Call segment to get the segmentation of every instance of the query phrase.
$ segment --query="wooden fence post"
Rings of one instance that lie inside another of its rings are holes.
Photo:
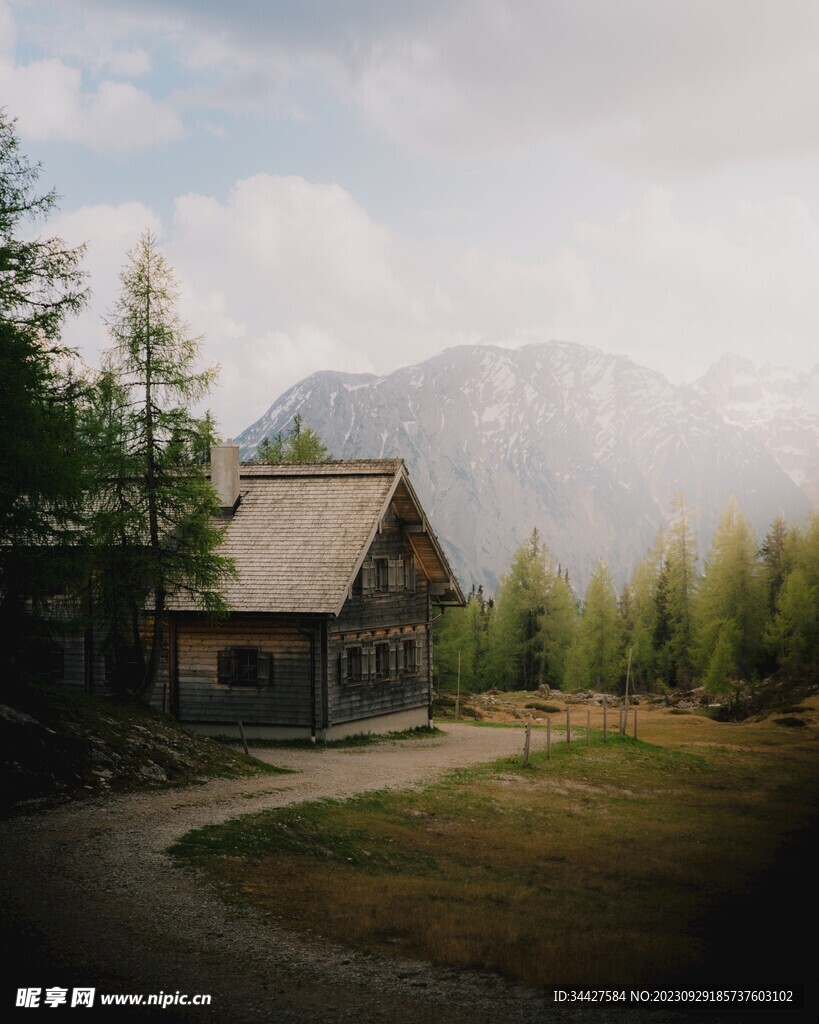
[[[626,736],[629,701],[629,690],[630,672],[632,660],[633,647],[629,649],[627,671],[627,675],[625,688],[624,709],[620,719],[620,736]]]
[[[528,767],[529,761],[531,726],[531,721],[527,720],[525,728],[525,737],[523,757],[523,767]]]
[[[249,756],[249,750],[242,722],[238,720],[238,727],[241,739],[244,747],[244,751],[247,756]]]

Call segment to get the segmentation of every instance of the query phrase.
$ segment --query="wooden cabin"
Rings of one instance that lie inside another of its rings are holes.
[[[423,511],[401,459],[275,465],[239,464],[239,446],[229,443],[213,449],[211,475],[227,520],[222,551],[234,560],[239,574],[223,590],[232,613],[215,624],[178,594],[169,601],[167,651],[153,699],[188,726],[209,734],[237,735],[240,721],[248,737],[306,737],[330,739],[363,732],[381,733],[431,724],[432,656],[431,620],[441,607],[465,604],[463,595]]]

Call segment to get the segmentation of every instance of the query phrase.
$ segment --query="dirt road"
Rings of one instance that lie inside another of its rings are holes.
[[[317,938],[289,933],[263,912],[225,902],[213,888],[173,862],[164,851],[188,830],[250,812],[323,797],[343,797],[373,789],[419,787],[451,769],[520,752],[522,730],[446,725],[446,735],[419,741],[387,742],[370,747],[326,750],[257,749],[253,752],[263,760],[297,770],[298,774],[211,782],[198,787],[101,798],[67,805],[52,812],[0,821],[0,901],[6,950],[3,1007],[13,1006],[17,989],[61,987],[93,986],[100,993],[211,995],[211,1006],[108,1010],[109,1019],[251,1022],[266,1021],[289,1024],[425,1022],[471,1024],[589,1021],[589,1015],[549,1005],[542,994],[504,983],[493,976],[446,969],[355,952]],[[658,1021],[657,1016],[632,1014],[617,1020]]]

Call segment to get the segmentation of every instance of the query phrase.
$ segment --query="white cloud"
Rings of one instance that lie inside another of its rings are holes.
[[[8,4],[0,1],[0,56],[8,55],[12,53],[16,42],[16,28],[13,16]]]
[[[576,229],[577,247],[595,267],[594,286],[599,297],[598,344],[629,352],[637,359],[659,367],[671,375],[691,377],[705,369],[721,351],[737,350],[760,362],[772,361],[807,369],[814,357],[819,321],[812,270],[819,256],[819,226],[804,202],[794,197],[782,197],[768,203],[739,202],[720,219],[686,218],[676,211],[671,193],[652,188],[639,204],[625,210],[608,223],[579,223]],[[582,314],[574,328],[588,340]]]
[[[246,5],[202,7],[187,0],[166,0],[161,4],[122,0],[113,5],[118,23],[162,35],[184,72],[208,73],[207,87],[187,90],[187,102],[207,108],[266,109],[279,114],[304,110],[301,87],[317,81],[364,112],[374,128],[405,146],[458,154],[496,152],[572,135],[589,141],[597,152],[649,174],[700,172],[728,162],[819,152],[819,64],[816,60],[819,26],[814,0],[782,0],[774,5],[725,0],[718,4],[658,3],[654,0],[547,2],[540,0],[445,0],[439,3],[335,5],[306,1],[294,7]],[[87,25],[110,17],[109,4],[80,7]]]
[[[125,79],[145,76],[155,68],[154,54],[163,54],[163,77],[150,82],[154,89],[168,90],[167,70],[176,77],[170,96],[176,110],[268,113],[290,119],[310,118],[329,95],[361,110],[372,128],[407,148],[455,154],[500,153],[567,138],[580,139],[596,153],[648,176],[700,174],[728,163],[816,155],[819,150],[819,20],[813,0],[781,0],[776,5],[723,0],[718,4],[658,3],[654,0],[621,0],[617,5],[596,0],[443,0],[437,3],[329,5],[325,3],[206,5],[188,0],[118,0],[47,3],[48,18],[20,22],[49,59]],[[180,127],[167,101],[144,95],[119,98],[126,119],[136,118],[133,146],[174,138]],[[154,133],[144,128],[150,103]]]
[[[127,259],[127,253],[136,243],[144,230],[150,230],[161,237],[162,226],[159,218],[143,204],[132,202],[116,206],[104,205],[88,207],[69,213],[62,213],[53,218],[42,233],[61,237],[71,246],[87,245],[83,266],[87,273],[91,293],[89,305],[79,317],[67,323],[64,335],[65,343],[76,349],[89,366],[98,367],[100,351],[110,345],[102,318],[110,312],[119,289],[119,274]]]
[[[573,247],[554,251],[535,263],[501,259],[479,251],[419,250],[374,220],[341,187],[261,174],[237,183],[225,202],[193,193],[178,198],[172,223],[165,226],[144,206],[93,207],[57,219],[55,228],[71,242],[92,239],[88,262],[95,294],[93,307],[71,331],[69,340],[81,336],[91,361],[104,336],[98,317],[111,308],[124,255],[147,226],[159,234],[162,248],[180,280],[183,314],[195,333],[204,333],[204,359],[222,364],[220,386],[210,402],[225,433],[234,434],[258,417],[279,394],[304,376],[321,369],[382,372],[429,357],[449,345],[481,341],[509,344],[560,337],[624,353],[677,379],[698,375],[724,350],[738,350],[761,362],[774,360],[807,369],[813,356],[819,317],[810,270],[819,255],[819,226],[801,201],[786,197],[767,204],[738,203],[722,221],[682,217],[669,193],[656,188],[610,221],[576,223]]]
[[[339,186],[310,183],[302,179],[258,175],[236,184],[225,204],[198,194],[178,198],[172,223],[163,230],[155,215],[141,204],[86,208],[58,218],[52,227],[73,244],[92,239],[87,262],[95,292],[91,309],[69,330],[69,343],[81,343],[91,363],[105,340],[99,317],[111,308],[118,287],[117,273],[140,232],[148,226],[161,236],[162,246],[180,281],[183,313],[195,333],[205,333],[205,359],[222,364],[221,385],[212,402],[226,430],[236,433],[295,381],[321,368],[381,372],[433,355],[444,347],[492,334],[494,340],[523,339],[544,321],[590,300],[588,266],[571,253],[559,253],[541,265],[517,265],[475,252],[424,254],[374,220]]]
[[[164,143],[178,137],[182,130],[178,116],[170,107],[129,83],[104,80],[92,91],[84,89],[80,71],[54,58],[19,65],[8,59],[0,60],[0,92],[17,118],[20,135],[37,140],[57,140],[83,143],[98,152],[119,153]]]

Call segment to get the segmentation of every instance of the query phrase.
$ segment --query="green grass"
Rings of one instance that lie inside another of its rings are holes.
[[[732,725],[697,717],[657,717],[643,723],[649,742],[594,732],[587,748],[584,735],[568,750],[558,743],[547,760],[541,738],[525,770],[519,757],[457,771],[421,792],[377,792],[344,801],[321,801],[248,816],[187,835],[171,851],[182,861],[198,865],[235,897],[261,905],[290,925],[345,942],[440,963],[491,970],[532,985],[651,985],[707,976],[724,985],[724,950],[713,948],[724,924],[720,909],[738,901],[758,911],[747,919],[731,911],[744,925],[728,938],[732,958],[771,970],[789,944],[765,917],[774,889],[784,912],[802,875],[796,870],[774,884],[765,881],[790,836],[808,823],[819,802],[817,738],[806,729],[783,729],[771,723]]]

